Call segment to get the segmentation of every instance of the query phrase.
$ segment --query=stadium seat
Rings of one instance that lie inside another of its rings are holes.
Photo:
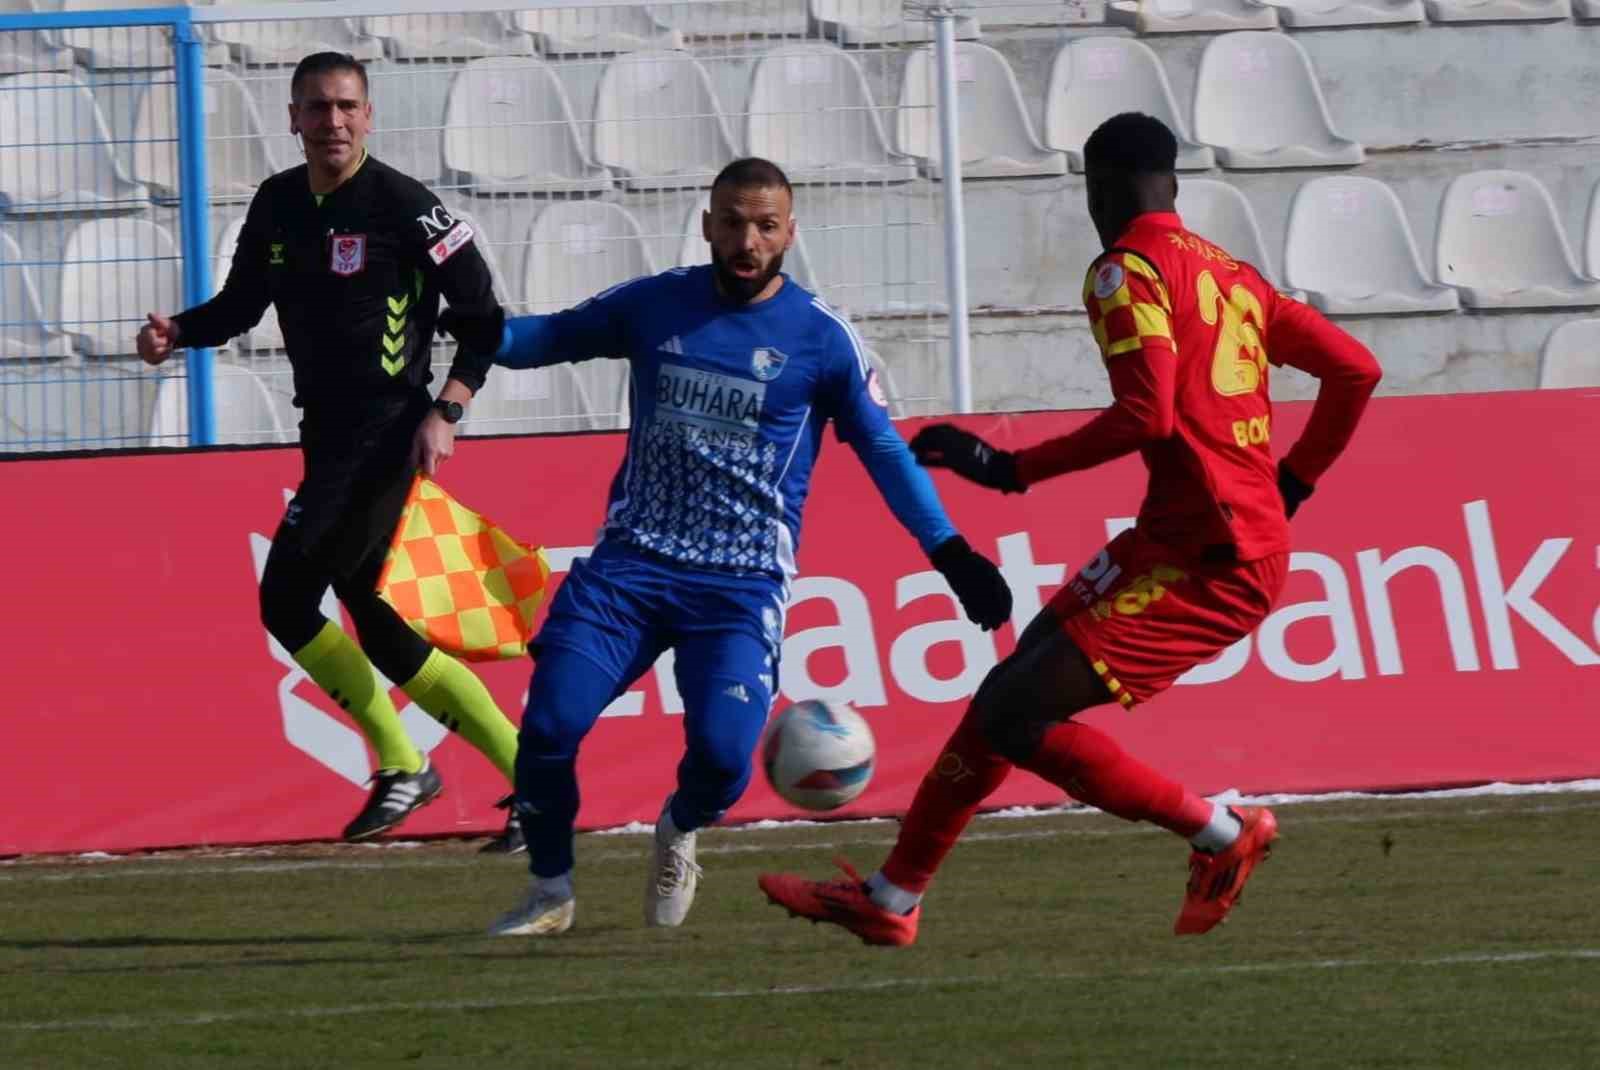
[[[566,201],[551,203],[537,215],[530,226],[523,282],[532,313],[541,314],[568,308],[620,282],[656,272],[638,220],[621,205],[598,201]]]
[[[9,234],[0,231],[0,360],[34,360],[64,358],[71,355],[70,340],[47,323],[33,275],[19,247]]]
[[[678,31],[662,25],[650,17],[643,7],[616,6],[595,8],[562,8],[522,11],[512,16],[515,28],[534,37],[536,49],[546,55],[588,55],[609,54],[648,49],[674,49],[682,47],[682,36]]]
[[[889,147],[877,108],[857,60],[831,44],[810,43],[785,46],[764,54],[752,71],[744,146],[750,154],[779,162],[793,183],[909,181],[916,176],[916,162],[895,155]]]
[[[0,76],[39,71],[70,71],[74,62],[73,51],[60,45],[47,32],[28,30],[14,30],[0,34]],[[0,15],[29,14],[36,10],[33,0],[0,0]]]
[[[1371,178],[1345,175],[1316,178],[1302,185],[1292,200],[1286,238],[1285,269],[1288,284],[1306,292],[1309,302],[1325,313],[1351,315],[1454,311],[1460,307],[1456,290],[1428,280],[1400,201],[1386,184]]]
[[[1463,306],[1485,309],[1600,305],[1600,282],[1581,275],[1559,223],[1549,193],[1537,179],[1525,173],[1507,170],[1486,170],[1459,176],[1447,187],[1439,209],[1436,250],[1436,270],[1439,281],[1459,288]]]
[[[907,15],[906,6],[899,0],[809,0],[810,18],[820,32],[844,45],[888,45],[932,41],[935,26],[930,20]],[[955,19],[955,36],[963,40],[980,37],[979,23],[969,15],[964,14]]]
[[[718,170],[738,156],[706,69],[688,52],[645,51],[619,56],[608,62],[595,93],[594,158],[623,175],[628,190],[709,187]]]
[[[59,329],[74,337],[74,348],[88,356],[101,357],[136,356],[135,337],[148,312],[181,308],[181,256],[170,232],[149,220],[131,217],[112,217],[87,220],[72,230],[64,250],[60,286]]]
[[[1253,4],[1276,9],[1281,25],[1297,29],[1424,22],[1423,0],[1248,0]]]
[[[1073,39],[1055,55],[1045,97],[1045,141],[1048,146],[1065,151],[1072,170],[1083,171],[1083,144],[1102,121],[1125,110],[1143,112],[1162,120],[1178,136],[1178,170],[1205,170],[1215,163],[1211,148],[1191,142],[1159,58],[1149,46],[1128,38],[1098,36]]]
[[[1246,0],[1112,0],[1106,6],[1106,22],[1111,25],[1128,27],[1140,34],[1181,33],[1212,33],[1243,30],[1277,28],[1278,22],[1277,13],[1271,8],[1259,6]]]
[[[280,350],[284,348],[284,339],[275,308],[269,304],[262,318],[255,327],[248,329],[235,340],[240,349],[248,351]],[[244,222],[244,216],[239,216],[224,227],[215,244],[212,271],[213,292],[220,290],[231,269],[239,238]]]
[[[217,360],[213,365],[212,382],[216,437],[218,444],[284,444],[296,441],[293,432],[285,427],[278,403],[263,381],[247,368]],[[149,429],[147,446],[187,447],[190,428],[187,376],[177,374],[161,376],[157,389]]]
[[[1584,273],[1591,278],[1600,278],[1600,182],[1597,182],[1591,195],[1585,223],[1584,256]]]
[[[388,55],[397,60],[453,60],[502,55],[527,55],[533,53],[533,42],[527,35],[511,29],[505,17],[496,12],[484,13],[438,14],[434,13],[367,17],[360,21],[365,34],[383,39]]]
[[[114,156],[106,123],[90,91],[70,74],[30,73],[0,79],[0,209],[9,214],[83,212],[136,208],[147,199],[147,189],[127,176]]]
[[[647,5],[646,12],[654,22],[687,36],[700,38],[804,36],[809,30],[806,0],[728,0],[714,3],[685,2]]]
[[[563,84],[545,61],[530,57],[513,60],[495,58],[470,61],[454,78],[447,98],[443,150],[446,181],[480,195],[604,191],[613,186],[608,171],[587,158]]]
[[[1105,23],[1106,0],[1013,0],[979,0],[970,9],[973,16],[983,27],[1002,28],[1040,26],[1062,26],[1101,25]]]
[[[1552,21],[1568,19],[1572,14],[1571,0],[1424,0],[1429,20],[1438,23],[1508,21]]]
[[[1273,259],[1266,248],[1253,208],[1240,190],[1228,182],[1212,179],[1185,178],[1179,181],[1177,208],[1185,227],[1255,267],[1270,281],[1280,284]]]
[[[708,207],[708,198],[702,198],[690,206],[685,215],[682,237],[677,259],[677,266],[692,266],[711,263],[710,248],[703,235],[702,216]],[[784,271],[801,286],[815,293],[822,294],[820,284],[812,270],[806,249],[803,232],[797,228],[796,241],[784,258]]]
[[[987,45],[964,43],[957,45],[956,69],[963,177],[978,178],[1065,174],[1067,167],[1066,153],[1045,148],[1035,133],[1011,67],[1002,54]],[[929,176],[938,179],[942,174],[933,50],[926,47],[910,53],[902,79],[897,116],[897,146],[902,153],[921,159]]]
[[[322,51],[343,52],[365,62],[380,59],[383,54],[383,42],[378,38],[361,33],[355,20],[344,18],[319,18],[208,23],[208,28],[213,37],[230,48],[235,59],[246,66],[294,65],[304,56]],[[264,3],[295,3],[301,0],[212,0],[219,6]]]
[[[78,64],[91,69],[141,68],[171,70],[175,62],[169,28],[162,26],[136,27],[104,27],[54,30],[54,41],[73,50]],[[174,6],[167,0],[63,0],[58,9],[65,11],[100,11]],[[204,45],[204,62],[212,67],[226,64],[230,58],[227,46],[211,38],[205,26],[197,24],[196,28]]]
[[[1203,51],[1196,79],[1193,130],[1197,140],[1214,148],[1217,160],[1224,168],[1259,169],[1356,165],[1365,159],[1362,145],[1336,134],[1311,62],[1298,42],[1281,33],[1239,32],[1216,36]]]
[[[221,69],[207,70],[203,92],[206,129],[207,185],[212,203],[248,202],[261,182],[277,170],[261,116],[250,91],[238,76]],[[169,81],[152,83],[142,95],[133,126],[132,167],[134,179],[147,184],[156,200],[178,200],[180,189],[178,150],[178,102],[176,86]]]
[[[1540,356],[1539,388],[1600,387],[1600,319],[1589,318],[1562,323],[1551,332],[1542,348]]]

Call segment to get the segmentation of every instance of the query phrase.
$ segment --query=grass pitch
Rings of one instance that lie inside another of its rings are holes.
[[[976,821],[927,900],[919,944],[904,950],[866,948],[839,929],[793,921],[759,895],[755,874],[777,868],[824,876],[837,852],[869,871],[885,854],[895,826],[885,823],[707,832],[700,842],[706,877],[690,921],[679,931],[645,930],[641,916],[647,845],[645,836],[584,836],[579,839],[578,927],[558,939],[492,939],[479,934],[524,888],[521,861],[478,857],[471,842],[382,850],[344,847],[53,864],[26,862],[0,866],[0,1068],[157,1067],[755,1067],[1015,1067],[1596,1068],[1600,1062],[1600,794],[1317,802],[1278,808],[1283,838],[1228,924],[1202,938],[1170,936],[1185,877],[1185,848],[1168,834],[1091,814]]]

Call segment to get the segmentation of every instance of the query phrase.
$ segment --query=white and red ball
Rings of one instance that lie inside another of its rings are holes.
[[[767,779],[777,793],[788,802],[810,811],[829,811],[843,806],[858,798],[870,782],[875,762],[875,741],[867,721],[847,703],[817,699],[798,702],[779,712],[767,727],[761,757]]]

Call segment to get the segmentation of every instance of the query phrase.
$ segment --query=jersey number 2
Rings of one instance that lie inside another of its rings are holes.
[[[1202,320],[1209,326],[1220,325],[1211,371],[1212,386],[1220,395],[1235,396],[1254,392],[1261,386],[1265,376],[1267,357],[1261,337],[1264,314],[1257,296],[1242,284],[1235,284],[1225,296],[1210,271],[1203,271],[1198,278],[1197,294]]]

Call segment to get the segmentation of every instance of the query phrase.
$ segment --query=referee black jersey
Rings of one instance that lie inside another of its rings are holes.
[[[182,346],[217,346],[257,324],[270,302],[276,307],[294,377],[295,401],[311,415],[342,413],[397,400],[430,382],[429,357],[442,295],[459,317],[453,329],[462,341],[449,374],[477,392],[484,383],[492,354],[500,345],[504,314],[493,294],[491,276],[470,223],[455,219],[426,186],[369,155],[354,175],[333,192],[319,197],[311,193],[305,164],[264,180],[251,202],[226,281],[213,299],[177,315]]]

